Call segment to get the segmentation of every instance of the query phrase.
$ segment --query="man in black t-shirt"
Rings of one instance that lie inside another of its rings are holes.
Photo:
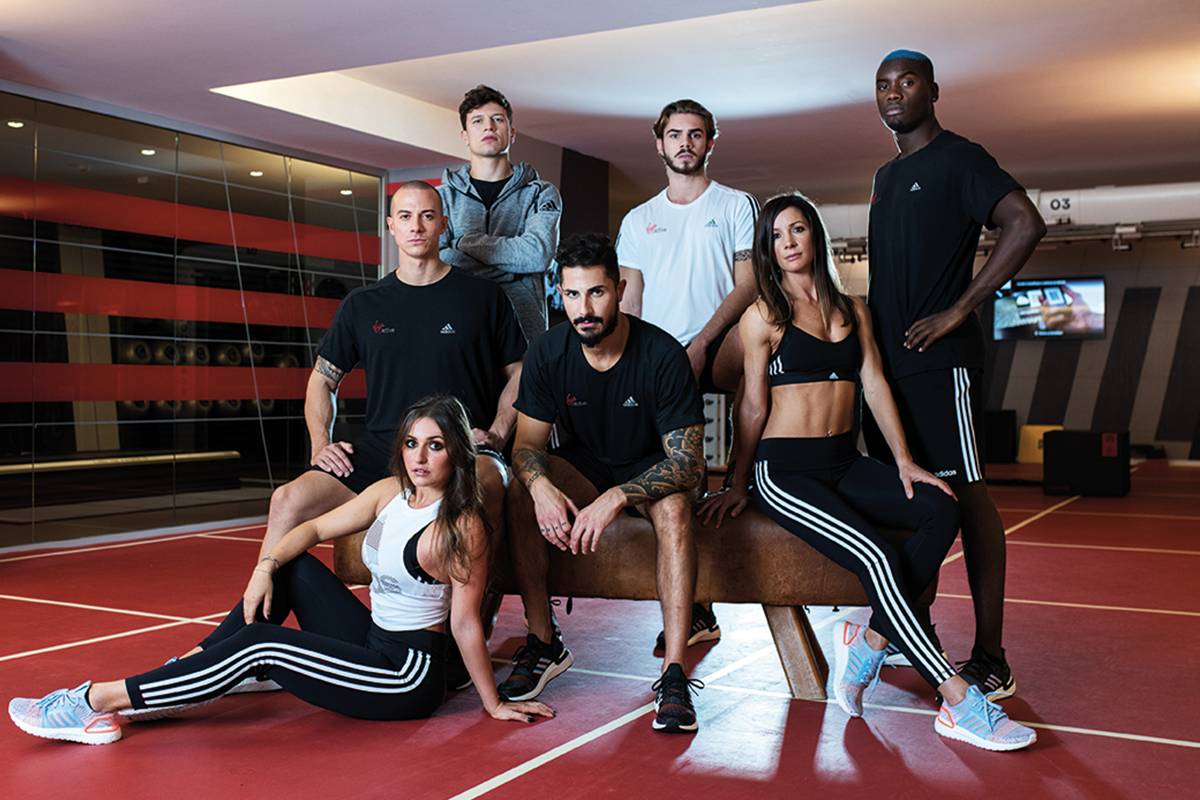
[[[311,469],[273,492],[267,529],[260,557],[295,526],[339,506],[388,473],[388,464],[397,425],[408,406],[427,395],[445,392],[461,399],[470,415],[475,442],[482,449],[476,465],[485,496],[485,512],[495,531],[500,529],[507,472],[499,453],[506,445],[515,424],[514,401],[526,344],[509,301],[496,285],[453,268],[438,259],[438,239],[446,224],[437,190],[424,182],[414,181],[401,186],[391,198],[387,225],[399,248],[399,269],[375,283],[352,291],[339,306],[335,319],[318,347],[318,357],[306,391],[305,416],[311,440]],[[331,440],[337,385],[359,363],[365,368],[367,384],[366,430],[354,443]]]
[[[696,553],[692,530],[692,503],[704,471],[702,407],[685,351],[668,333],[618,310],[625,283],[620,277],[616,254],[605,235],[570,236],[557,251],[558,281],[568,320],[532,342],[516,404],[518,419],[512,459],[518,480],[510,482],[507,507],[510,548],[529,626],[528,644],[517,653],[512,674],[499,688],[510,701],[536,697],[549,680],[569,668],[573,658],[553,630],[546,584],[549,545],[580,556],[597,550],[604,530],[624,508],[634,507],[653,524],[658,544],[656,572],[666,638],[662,677],[657,685],[655,730],[690,733],[698,729],[686,672],[686,647],[696,580]],[[569,441],[562,447],[547,453],[547,443],[556,418]]]
[[[1024,265],[1045,232],[1044,221],[1021,187],[983,148],[941,127],[933,111],[940,92],[928,56],[903,49],[885,57],[876,74],[876,101],[883,121],[893,134],[900,154],[876,172],[869,216],[869,305],[886,374],[915,460],[954,487],[961,508],[963,549],[976,618],[975,645],[961,675],[994,701],[1012,694],[1016,687],[1002,649],[1005,554],[1004,526],[987,491],[977,439],[983,413],[980,389],[983,366],[983,337],[975,309]],[[864,437],[873,456],[890,462],[890,450],[870,414],[864,414]],[[981,227],[1001,229],[990,255],[974,277],[973,270]]]

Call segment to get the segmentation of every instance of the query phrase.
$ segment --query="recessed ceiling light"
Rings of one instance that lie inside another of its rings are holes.
[[[344,196],[348,196],[352,195],[352,190],[348,189],[344,189],[340,191],[340,194]]]
[[[8,127],[16,129],[23,128],[25,123],[17,120],[12,120],[7,122]]]
[[[251,177],[262,177],[264,173],[263,172],[258,170],[254,170],[249,173]]]
[[[145,148],[140,151],[142,155],[147,156],[152,156],[156,154],[156,150],[151,148]]]

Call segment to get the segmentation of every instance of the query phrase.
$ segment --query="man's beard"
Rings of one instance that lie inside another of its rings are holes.
[[[694,153],[691,154],[695,157],[690,165],[682,166],[677,165],[673,159],[664,154],[660,154],[660,156],[669,170],[677,174],[686,176],[696,174],[702,171],[705,166],[706,158],[700,156]]]
[[[583,345],[590,348],[595,346],[612,333],[616,327],[616,318],[615,313],[612,318],[607,320],[597,316],[581,316],[572,320],[572,327]],[[592,322],[601,323],[601,330],[586,335],[580,332],[577,326],[585,322]]]

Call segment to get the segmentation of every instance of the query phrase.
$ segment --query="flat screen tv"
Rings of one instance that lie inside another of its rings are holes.
[[[993,311],[993,339],[998,340],[1024,340],[1050,338],[1069,339],[1103,339],[1105,335],[1105,281],[1103,277],[1082,277],[1050,279],[1014,279],[995,292]]]

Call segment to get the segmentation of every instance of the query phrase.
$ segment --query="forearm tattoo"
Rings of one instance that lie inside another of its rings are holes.
[[[747,261],[751,259],[751,251],[747,249],[748,250],[742,250],[736,251],[733,255],[733,261],[736,262]]]
[[[546,476],[549,471],[549,463],[548,456],[545,452],[528,448],[520,448],[513,451],[513,464],[520,481],[529,489],[536,480]]]
[[[631,505],[660,499],[674,493],[687,491],[699,484],[704,473],[703,444],[703,425],[698,424],[668,432],[662,439],[667,457],[620,487]]]
[[[322,357],[318,357],[314,370],[320,375],[332,381],[337,385],[346,374]]]

